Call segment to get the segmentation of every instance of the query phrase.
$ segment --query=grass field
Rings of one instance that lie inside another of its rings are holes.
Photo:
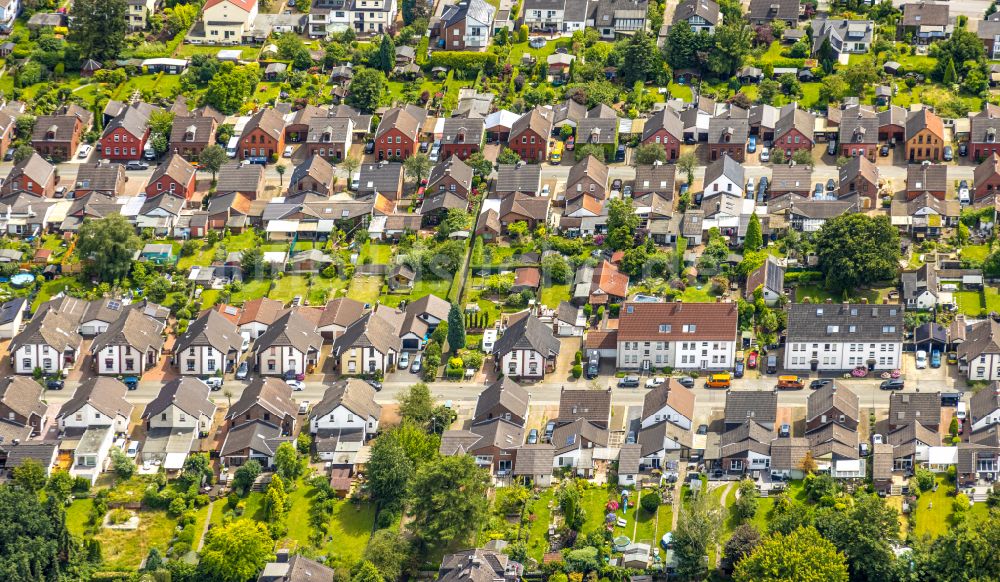
[[[138,529],[133,531],[101,529],[95,537],[100,543],[103,560],[102,569],[111,571],[122,570],[135,570],[153,547],[159,548],[161,554],[165,554],[177,523],[175,519],[168,517],[164,511],[138,511],[140,521]],[[82,534],[82,521],[78,520],[81,512],[89,513],[92,500],[77,500],[67,511],[67,524],[71,532],[77,535]],[[73,510],[78,505],[82,506],[80,510]]]
[[[359,263],[364,263],[365,259],[371,259],[371,264],[376,264],[385,265],[389,264],[392,256],[393,249],[393,245],[372,243],[367,242],[362,246],[359,258]]]
[[[83,290],[83,284],[75,277],[66,276],[50,281],[46,281],[42,283],[36,296],[32,306],[33,310],[37,308],[40,304],[46,302],[54,296],[68,289]]]
[[[545,305],[551,308],[557,308],[561,301],[570,301],[570,284],[563,284],[561,285],[549,285],[542,288],[540,295],[541,302]]]
[[[451,285],[451,281],[443,280],[418,280],[409,294],[388,294],[380,297],[380,301],[387,306],[396,307],[404,300],[411,302],[431,294],[435,295],[442,299],[447,300],[448,293]]]
[[[922,493],[918,499],[914,518],[915,522],[913,531],[917,538],[921,538],[925,536],[936,537],[946,533],[951,524],[952,506],[954,488],[946,482],[943,477],[939,477],[937,481],[938,485],[937,491]]]
[[[990,249],[989,245],[967,245],[962,247],[961,248],[961,257],[964,259],[976,261],[984,261],[990,253]]]
[[[364,303],[375,304],[379,298],[383,279],[379,276],[355,276],[351,281],[347,291],[347,297]]]
[[[955,300],[960,312],[966,315],[979,317],[985,309],[987,313],[995,311],[1000,312],[1000,290],[994,287],[986,287],[982,290],[969,290],[957,291],[953,293]]]

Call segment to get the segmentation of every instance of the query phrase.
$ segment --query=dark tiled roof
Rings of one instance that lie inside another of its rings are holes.
[[[352,378],[347,378],[339,381],[327,388],[321,401],[314,406],[311,413],[311,418],[318,418],[330,413],[338,407],[342,405],[357,416],[364,418],[373,418],[377,420],[381,414],[381,406],[374,401],[375,390],[372,386],[363,380]]]
[[[743,423],[750,419],[758,423],[774,423],[777,416],[777,394],[773,391],[755,390],[757,391],[729,391],[726,396],[724,418],[727,425]]]
[[[668,303],[626,303],[620,311],[618,335],[618,341],[735,341],[737,330],[738,311],[735,303],[689,303],[672,302]]]
[[[581,418],[593,423],[597,423],[602,426],[607,426],[611,411],[611,390],[585,390],[563,389],[560,395],[559,414],[556,420],[557,424],[569,423]]]
[[[202,415],[212,417],[216,409],[215,405],[209,398],[210,389],[206,383],[191,377],[183,377],[172,380],[163,386],[154,400],[145,407],[142,418],[147,419],[160,414],[172,405],[189,415],[196,418]]]
[[[501,406],[522,418],[527,420],[528,412],[529,394],[527,390],[509,378],[505,377],[486,388],[479,396],[473,417],[473,421],[478,423],[490,419],[485,415],[495,406]]]
[[[913,422],[918,422],[934,429],[940,424],[941,414],[940,392],[922,392],[918,393],[902,392],[894,392],[890,395],[889,418],[890,426],[900,426]]]
[[[543,323],[534,315],[530,315],[509,326],[502,337],[496,343],[494,349],[494,356],[500,358],[514,350],[528,349],[538,351],[545,358],[557,356],[560,350],[560,341],[554,337],[551,327]]]
[[[787,327],[787,342],[831,341],[838,342],[898,342],[902,341],[903,324],[903,309],[897,305],[847,304],[790,304],[788,308]]]
[[[127,388],[123,383],[112,378],[102,377],[96,377],[83,381],[74,393],[72,398],[61,407],[58,417],[63,418],[76,413],[83,405],[88,404],[109,418],[109,424],[119,415],[129,418],[134,407],[126,400]]]

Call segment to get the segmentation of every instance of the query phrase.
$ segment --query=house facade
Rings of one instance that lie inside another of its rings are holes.
[[[893,370],[901,367],[903,320],[903,310],[897,305],[844,304],[789,304],[787,308],[788,319],[783,367],[790,371],[849,371],[858,367],[865,367],[871,370]]]
[[[692,370],[730,370],[735,363],[738,315],[735,303],[718,303],[704,304],[675,302],[671,303],[625,303],[620,310],[616,365],[620,369],[652,370],[667,367]]]

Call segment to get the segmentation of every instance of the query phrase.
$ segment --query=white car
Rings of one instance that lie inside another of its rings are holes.
[[[872,435],[872,443],[873,445],[880,444],[884,444],[884,442],[883,435],[877,433]]]
[[[651,388],[656,387],[663,384],[667,380],[663,377],[654,377],[647,380],[645,385],[647,388]]]
[[[550,186],[547,184],[545,184],[542,189],[541,194],[542,197],[547,197],[550,193]]]
[[[285,151],[284,149],[283,157],[288,158],[292,157],[293,150],[293,146],[286,146]]]
[[[203,382],[213,391],[217,391],[221,389],[223,384],[223,379],[220,377],[215,376],[204,379]]]
[[[409,352],[402,352],[399,358],[397,368],[400,370],[404,370],[408,368],[410,361],[409,357]]]
[[[765,147],[761,149],[760,157],[760,161],[763,162],[768,162],[770,158],[770,153],[769,148]]]
[[[923,350],[916,351],[916,369],[925,369],[928,364],[928,359],[927,352]]]
[[[80,159],[86,159],[90,155],[93,150],[93,146],[87,144],[83,144],[85,145],[80,146],[78,157]]]
[[[304,382],[297,380],[287,380],[286,382],[293,391],[300,391],[304,390]]]

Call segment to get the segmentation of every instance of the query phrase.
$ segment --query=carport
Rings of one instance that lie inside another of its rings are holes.
[[[930,354],[934,350],[945,351],[947,345],[948,335],[947,329],[941,324],[934,322],[928,322],[917,327],[914,331],[914,346],[915,351],[923,350]]]

